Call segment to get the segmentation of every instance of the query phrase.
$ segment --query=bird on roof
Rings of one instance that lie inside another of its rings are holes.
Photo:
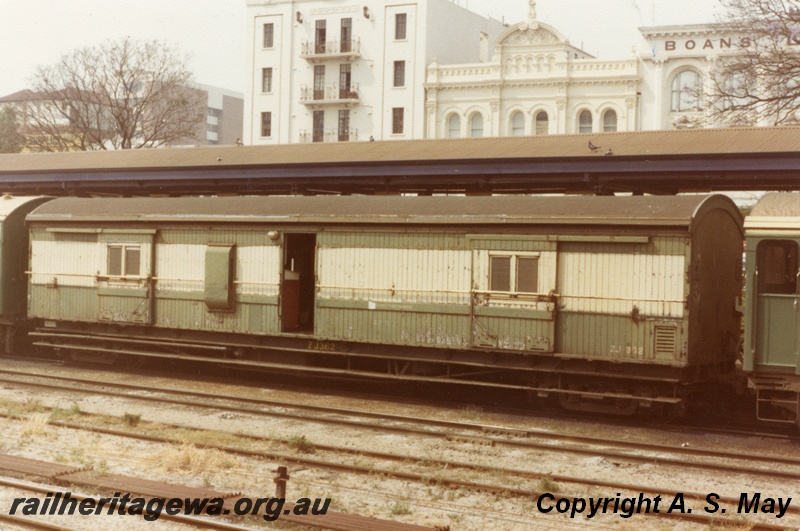
[[[590,140],[588,143],[588,148],[593,152],[597,151],[598,150],[602,148],[599,146],[594,145]]]

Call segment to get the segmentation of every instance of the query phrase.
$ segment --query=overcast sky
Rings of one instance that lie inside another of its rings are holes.
[[[0,97],[25,88],[36,65],[54,63],[62,55],[75,49],[126,36],[138,39],[162,39],[168,41],[190,56],[189,64],[198,82],[242,92],[244,88],[246,9],[244,0],[138,0],[131,2],[112,0],[0,0]],[[637,30],[639,26],[706,23],[714,21],[719,9],[717,0],[537,0],[537,19],[553,26],[568,38],[571,43],[600,58],[610,59],[629,56],[633,45],[646,49]],[[453,0],[458,4],[482,15],[487,15],[511,24],[525,20],[529,9],[527,0]]]

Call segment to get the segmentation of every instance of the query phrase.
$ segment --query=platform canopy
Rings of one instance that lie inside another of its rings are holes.
[[[627,192],[657,194],[690,192],[768,190],[800,190],[800,126],[711,129],[406,141],[313,143],[270,146],[229,146],[113,151],[0,155],[0,192],[23,194],[77,195],[326,194],[468,193],[475,194],[581,193],[610,194]]]

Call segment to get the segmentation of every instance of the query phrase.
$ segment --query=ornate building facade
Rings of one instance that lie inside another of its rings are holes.
[[[429,136],[439,138],[487,136],[506,136],[590,132],[629,131],[639,129],[640,109],[639,93],[641,81],[640,62],[635,56],[621,60],[599,60],[569,43],[555,28],[536,20],[535,2],[531,0],[529,20],[506,28],[495,43],[495,54],[490,62],[479,64],[441,65],[435,62],[429,66],[425,87],[428,91],[427,112]]]
[[[245,98],[245,143],[277,143],[323,141],[375,140],[587,133],[702,127],[725,125],[711,122],[694,87],[713,90],[709,75],[719,57],[736,51],[742,43],[711,25],[672,26],[639,28],[643,39],[626,59],[600,60],[571,44],[557,29],[537,19],[535,0],[529,0],[529,19],[511,26],[473,14],[448,0],[413,0],[409,3],[369,2],[362,6],[349,5],[343,0],[246,0],[252,17],[251,76]]]

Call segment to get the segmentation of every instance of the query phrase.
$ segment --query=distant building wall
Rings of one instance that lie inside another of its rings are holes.
[[[370,0],[356,5],[342,0],[313,0],[302,2],[276,0],[267,4],[258,0],[248,0],[248,71],[244,110],[244,143],[252,144],[422,138],[426,136],[424,80],[427,64],[440,57],[449,61],[472,62],[480,60],[481,34],[494,38],[504,29],[500,22],[479,16],[446,0],[414,0],[393,3]]]

